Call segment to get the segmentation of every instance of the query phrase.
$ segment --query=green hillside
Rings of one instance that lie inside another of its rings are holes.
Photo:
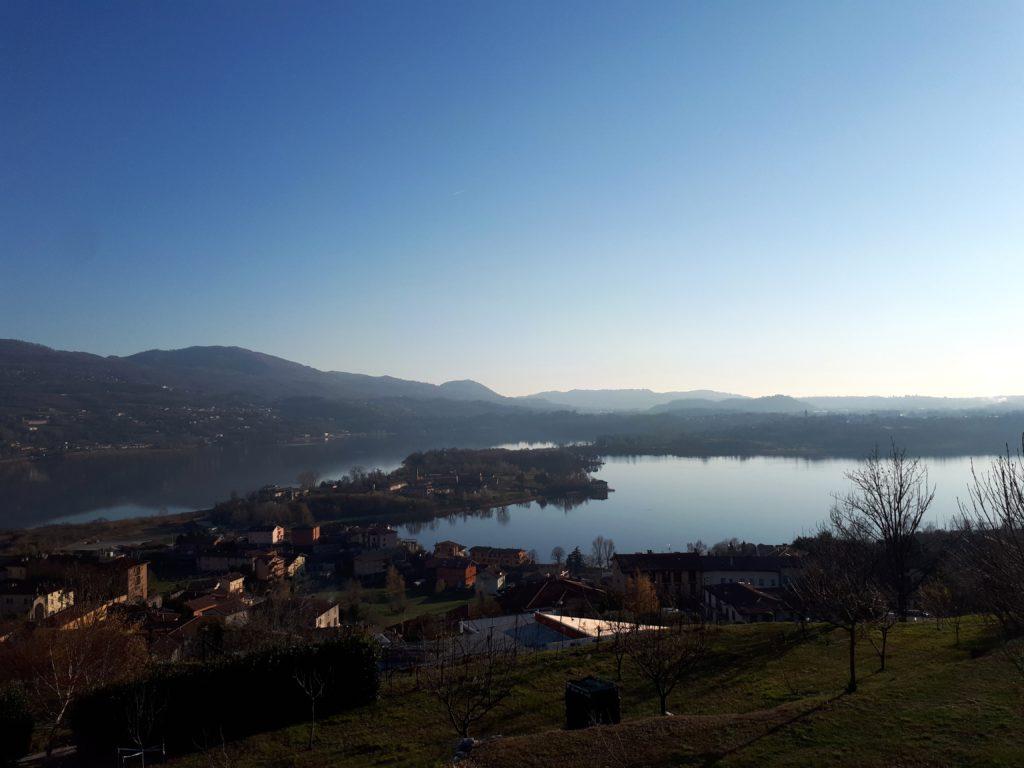
[[[845,695],[846,649],[843,635],[819,629],[802,636],[796,626],[785,624],[725,627],[717,631],[705,667],[669,697],[673,718],[656,717],[657,701],[625,659],[622,686],[623,724],[573,733],[562,730],[564,681],[591,673],[614,678],[615,661],[608,645],[526,657],[513,698],[487,720],[477,737],[503,736],[477,749],[472,764],[481,768],[657,766],[664,765],[780,766],[839,765],[873,766],[1020,765],[1024,759],[1024,679],[993,641],[994,633],[980,620],[966,620],[959,648],[954,645],[952,629],[925,622],[898,627],[891,637],[887,672],[879,673],[877,659],[869,644],[862,644],[860,660],[861,690]],[[436,766],[450,758],[455,739],[437,706],[417,686],[414,676],[399,675],[384,683],[381,700],[374,706],[324,721],[315,750],[306,750],[307,729],[297,726],[228,745],[216,763],[235,766]],[[198,754],[174,761],[177,766],[210,766],[211,756]]]

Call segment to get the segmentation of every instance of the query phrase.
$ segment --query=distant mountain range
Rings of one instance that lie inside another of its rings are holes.
[[[534,398],[577,410],[606,412],[613,411],[641,411],[668,406],[676,402],[683,403],[712,403],[744,398],[738,395],[708,390],[697,390],[659,393],[648,389],[575,389],[568,391],[544,391],[532,396]]]
[[[175,350],[151,350],[124,357],[103,357],[86,353],[58,351],[44,346],[11,340],[0,340],[0,371],[9,379],[16,372],[27,381],[65,388],[75,383],[153,386],[182,390],[201,395],[256,397],[270,399],[293,397],[319,397],[335,400],[370,400],[395,397],[512,403],[513,399],[504,397],[473,381],[452,381],[439,385],[396,378],[320,370],[273,356],[237,347],[192,347]]]
[[[21,341],[0,340],[0,460],[44,457],[59,454],[128,449],[314,442],[358,435],[391,437],[417,444],[448,446],[513,442],[602,442],[611,453],[675,452],[681,455],[861,455],[873,445],[887,442],[897,428],[914,449],[944,454],[997,448],[1016,441],[1024,430],[1024,398],[836,397],[749,397],[706,389],[660,393],[645,389],[548,391],[525,397],[506,397],[471,379],[434,384],[389,377],[320,370],[262,353],[234,347],[193,347],[171,351],[153,350],[124,357],[104,357],[87,353],[61,351]]]
[[[816,410],[809,402],[782,395],[774,395],[758,398],[740,397],[734,396],[719,400],[692,398],[676,399],[662,405],[656,406],[650,410],[659,413],[694,410],[739,413],[798,413]]]
[[[68,393],[100,387],[173,390],[198,397],[224,397],[270,401],[292,398],[319,398],[335,401],[377,401],[397,398],[482,403],[535,410],[573,410],[584,413],[640,412],[661,413],[692,411],[732,413],[805,413],[932,412],[983,409],[1003,410],[1024,408],[1024,397],[971,398],[843,396],[790,397],[782,394],[757,398],[711,390],[657,392],[647,389],[575,389],[567,391],[545,391],[522,397],[506,397],[475,381],[467,379],[434,384],[391,377],[322,370],[240,347],[198,346],[175,350],[151,350],[124,357],[105,357],[82,352],[62,351],[18,340],[0,340],[0,388],[18,401],[32,391]]]
[[[0,458],[36,458],[58,453],[119,449],[234,444],[273,444],[320,440],[346,435],[363,434],[399,436],[409,440],[437,439],[453,446],[467,440],[502,442],[506,434],[534,435],[531,427],[548,427],[538,418],[559,405],[506,398],[473,381],[453,381],[438,385],[395,378],[320,370],[272,356],[236,347],[194,347],[172,351],[152,350],[124,357],[104,357],[87,353],[62,351],[20,341],[0,340]],[[575,432],[568,432],[565,440],[576,439]]]

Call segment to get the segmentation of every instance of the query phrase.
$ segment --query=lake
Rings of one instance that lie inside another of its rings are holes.
[[[313,471],[323,478],[341,477],[356,466],[394,470],[409,453],[427,447],[381,440],[341,440],[303,445],[215,448],[172,451],[144,451],[66,456],[28,463],[0,464],[0,526],[21,527],[56,522],[86,522],[97,518],[118,519],[207,508],[236,492],[242,495],[267,484],[295,485],[300,472]]]
[[[567,511],[550,504],[544,509],[536,503],[508,508],[507,514],[495,510],[485,516],[467,516],[402,526],[401,532],[427,546],[448,538],[467,545],[512,546],[535,550],[545,560],[555,544],[568,551],[577,545],[586,553],[597,534],[614,540],[619,551],[683,550],[687,543],[700,539],[709,545],[734,536],[751,542],[778,543],[791,541],[797,534],[812,533],[819,522],[827,518],[833,492],[845,490],[849,484],[843,475],[858,464],[851,459],[809,460],[766,457],[743,458],[609,457],[596,476],[607,481],[614,490],[607,500],[592,500]],[[957,496],[964,497],[970,475],[971,457],[927,459],[930,477],[937,488],[935,501],[926,520],[940,526],[948,525],[957,510]],[[990,457],[974,458],[979,467],[988,467]]]
[[[513,546],[536,550],[545,559],[556,544],[568,550],[577,545],[586,551],[597,534],[613,539],[620,551],[681,549],[698,538],[709,544],[733,536],[755,542],[782,542],[812,531],[827,515],[832,493],[848,487],[843,475],[858,463],[848,459],[808,460],[767,457],[741,458],[609,457],[597,474],[614,489],[607,500],[593,500],[567,510],[551,504],[544,508],[535,503],[480,515],[402,526],[401,533],[428,546],[447,537],[469,545]],[[299,473],[311,469],[324,478],[339,477],[355,467],[394,469],[409,452],[427,447],[367,440],[296,446],[138,453],[61,459],[0,468],[0,526],[25,526],[58,521],[86,521],[102,517],[111,519],[205,508],[235,492],[245,493],[267,483],[294,484]],[[938,492],[928,520],[946,525],[956,511],[956,498],[964,496],[971,463],[970,457],[926,460]],[[975,459],[987,467],[989,458]]]

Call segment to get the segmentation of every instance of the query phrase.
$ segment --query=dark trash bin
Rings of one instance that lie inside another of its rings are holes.
[[[566,682],[565,692],[566,728],[571,729],[584,728],[599,724],[614,724],[620,722],[620,697],[617,683],[589,676],[580,680]]]

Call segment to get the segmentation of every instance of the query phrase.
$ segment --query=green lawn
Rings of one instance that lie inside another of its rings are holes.
[[[389,626],[424,615],[441,614],[466,604],[470,598],[466,595],[450,592],[435,594],[409,594],[406,599],[404,610],[396,611],[388,601],[385,589],[364,589],[362,604],[367,620],[383,627]]]
[[[857,694],[845,695],[846,645],[840,632],[815,632],[804,638],[791,624],[726,627],[717,632],[706,668],[670,696],[673,718],[657,717],[657,701],[626,660],[622,685],[623,725],[581,732],[562,732],[564,682],[590,673],[614,678],[614,659],[607,646],[531,655],[523,662],[514,696],[479,729],[479,735],[506,735],[480,749],[475,759],[480,768],[644,766],[671,765],[775,766],[852,765],[869,766],[1021,765],[1024,761],[1024,680],[999,651],[991,651],[989,631],[981,621],[966,621],[960,647],[954,647],[952,631],[929,623],[900,626],[893,632],[888,670],[881,674],[872,649],[864,643],[860,660],[861,686]],[[234,766],[438,766],[450,757],[455,738],[438,708],[410,677],[400,676],[385,684],[378,704],[325,720],[315,750],[305,750],[306,728],[298,726],[249,738],[227,747]],[[197,754],[174,762],[180,766],[209,766],[209,758]]]
[[[408,594],[404,610],[396,611],[388,601],[384,588],[364,588],[362,592],[361,611],[364,619],[381,627],[386,627],[424,615],[441,614],[464,605],[471,599],[468,595],[449,591],[438,594]],[[345,594],[343,588],[332,588],[312,593],[327,600],[340,600],[345,605]]]
[[[150,596],[159,595],[165,595],[183,588],[187,587],[192,579],[188,577],[175,580],[166,580],[159,577],[151,569],[148,584],[148,591]]]

